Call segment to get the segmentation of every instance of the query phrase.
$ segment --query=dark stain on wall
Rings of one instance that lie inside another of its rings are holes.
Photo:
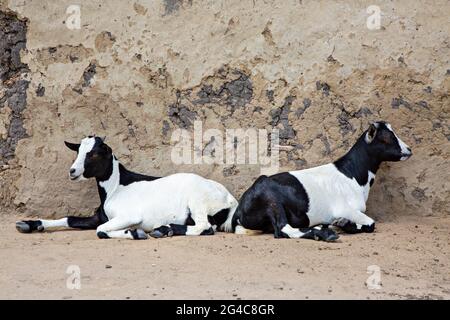
[[[193,121],[197,118],[197,113],[191,110],[185,105],[181,103],[182,94],[181,91],[177,91],[176,95],[177,99],[175,103],[169,105],[168,110],[168,116],[172,123],[181,128],[185,129],[189,128],[193,125]],[[166,126],[163,133],[165,136],[169,130]]]
[[[323,95],[328,96],[329,96],[330,91],[330,87],[326,82],[318,81],[316,83],[316,88],[318,91],[322,91]]]
[[[239,174],[240,171],[239,170],[236,166],[237,165],[230,165],[232,166],[224,167],[222,172],[224,177],[234,176],[235,175]]]
[[[232,116],[235,110],[239,108],[243,108],[251,102],[253,97],[253,85],[251,79],[244,71],[236,69],[229,69],[226,67],[221,67],[214,75],[204,78],[199,86],[176,92],[176,102],[168,105],[168,117],[175,126],[186,129],[191,127],[195,119],[197,119],[203,108],[209,108],[217,110],[218,107],[225,107],[229,114],[223,117],[224,119],[229,116]],[[168,133],[167,125],[164,130],[165,134]]]
[[[21,61],[20,55],[20,51],[26,47],[27,19],[20,19],[16,13],[0,11],[0,80],[5,90],[4,94],[0,99],[0,108],[7,106],[11,109],[10,120],[9,125],[7,125],[7,138],[0,137],[0,164],[4,164],[14,157],[16,147],[19,140],[28,136],[23,125],[22,113],[26,107],[27,103],[27,95],[26,91],[30,82],[24,79],[24,75],[29,72],[28,66]]]
[[[367,107],[363,107],[361,108],[356,112],[354,116],[357,118],[360,118],[364,116],[365,117],[373,114],[373,112]]]
[[[240,70],[234,70],[228,73],[221,69],[217,77],[233,77],[234,79],[224,82],[218,89],[214,89],[212,84],[203,85],[197,95],[198,99],[193,102],[198,105],[213,104],[226,105],[231,107],[232,111],[239,107],[243,107],[251,101],[253,96],[253,86],[250,77]]]
[[[412,196],[419,201],[422,202],[428,199],[425,193],[426,189],[418,188],[420,187],[415,187],[413,191],[411,193]]]
[[[351,132],[354,132],[355,130],[350,122],[351,116],[347,111],[343,109],[337,118],[340,129],[341,134],[344,136]]]
[[[83,79],[84,81],[82,85],[84,87],[88,87],[90,84],[91,79],[95,76],[96,72],[96,64],[95,62],[91,62],[87,68],[85,70],[83,74]]]
[[[162,127],[162,132],[163,136],[167,137],[168,131],[169,133],[170,127],[169,122],[167,120],[163,120]]]
[[[299,118],[300,118],[306,110],[310,107],[312,102],[311,101],[309,98],[305,98],[304,100],[303,98],[303,106],[298,108],[296,112],[295,113],[298,119]]]
[[[266,90],[266,95],[269,101],[269,102],[273,103],[274,101],[274,91],[272,90]]]
[[[401,106],[403,106],[411,110],[412,110],[409,102],[402,97],[401,96],[399,97],[393,98],[391,104],[392,108],[397,109]]]
[[[96,65],[96,61],[91,61],[89,65],[86,68],[83,73],[81,81],[81,86],[79,82],[78,85],[72,90],[80,94],[84,93],[83,92],[83,88],[86,88],[90,86],[92,78],[94,77],[97,71],[96,70],[97,66]]]
[[[269,123],[273,126],[278,126],[280,123],[282,127],[279,134],[279,137],[281,141],[285,142],[290,139],[296,138],[296,133],[293,128],[289,121],[289,113],[291,112],[291,108],[293,103],[296,98],[295,96],[287,96],[282,106],[278,109],[272,110],[270,114],[273,120]]]
[[[192,4],[192,0],[165,0],[163,1],[164,7],[164,15],[168,15],[172,14],[176,12],[185,4],[191,6]]]
[[[321,134],[320,134],[316,137],[320,139],[324,146],[324,148],[323,155],[326,156],[330,154],[331,152],[331,147],[327,137],[325,135]]]
[[[42,84],[39,84],[37,89],[36,90],[36,95],[39,97],[41,97],[45,95],[45,87],[42,86]]]

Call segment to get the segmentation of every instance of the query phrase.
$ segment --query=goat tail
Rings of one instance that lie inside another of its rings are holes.
[[[240,225],[237,225],[235,228],[235,234],[242,235],[256,235],[261,234],[264,232],[260,230],[255,230],[247,229]]]
[[[236,202],[235,206],[230,207],[227,219],[223,225],[223,229],[225,232],[229,232],[234,233],[240,235],[256,235],[261,234],[264,232],[260,230],[255,230],[247,229],[240,225],[239,218],[241,214],[240,213],[240,208],[238,203]]]
[[[227,219],[222,226],[223,231],[233,233],[238,222],[237,221],[238,216],[237,215],[237,211],[239,204],[237,200],[230,194],[229,197],[229,201],[230,205],[228,213]]]

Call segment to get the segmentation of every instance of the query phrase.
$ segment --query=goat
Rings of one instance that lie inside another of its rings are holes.
[[[226,228],[239,234],[253,234],[265,232],[274,233],[274,238],[303,238],[330,241],[336,240],[339,236],[327,225],[332,225],[339,228],[348,233],[373,232],[375,227],[375,221],[365,214],[366,206],[370,188],[374,182],[375,175],[382,161],[398,161],[408,159],[412,154],[411,150],[394,132],[390,124],[382,121],[372,123],[360,137],[347,154],[336,161],[328,164],[303,170],[280,173],[270,176],[260,176],[248,190],[242,196],[231,223]]]
[[[231,225],[231,219],[238,203],[223,185],[195,174],[189,173],[179,173],[160,178],[138,174],[127,170],[114,155],[110,147],[101,138],[90,136],[83,139],[80,144],[65,142],[66,146],[70,149],[77,152],[77,157],[70,169],[69,175],[72,182],[92,178],[96,179],[101,203],[93,217],[77,217],[71,216],[56,220],[36,220],[20,221],[15,224],[18,232],[27,233],[57,228],[96,229],[98,238],[148,239],[147,233],[156,238],[175,235],[209,235],[214,234],[214,229],[223,229],[226,222]]]

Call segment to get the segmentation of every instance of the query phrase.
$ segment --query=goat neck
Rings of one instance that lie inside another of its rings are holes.
[[[342,157],[336,161],[334,163],[338,170],[344,174],[351,179],[355,178],[360,186],[364,185],[368,182],[369,176],[369,171],[375,175],[380,166],[381,162],[375,155],[371,154],[369,149],[370,147],[364,140],[364,135],[362,135],[349,151]]]
[[[102,204],[106,201],[106,198],[111,196],[117,189],[120,183],[120,177],[119,162],[117,158],[113,155],[110,165],[110,168],[108,168],[107,173],[104,177],[98,177],[96,178],[98,189]]]

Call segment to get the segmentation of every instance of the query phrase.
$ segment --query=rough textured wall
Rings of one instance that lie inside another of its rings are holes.
[[[368,1],[233,1],[179,1],[83,1],[81,7],[81,30],[68,30],[66,9],[72,1],[3,0],[0,5],[1,43],[1,61],[0,124],[1,180],[0,201],[4,207],[47,217],[90,213],[98,201],[94,182],[70,183],[67,173],[75,155],[63,146],[64,139],[76,142],[89,133],[105,136],[120,160],[131,169],[155,175],[184,171],[193,171],[222,182],[238,197],[260,173],[258,165],[175,165],[170,161],[171,135],[178,127],[192,130],[194,120],[203,120],[203,128],[280,128],[280,143],[286,146],[280,153],[282,170],[299,169],[326,163],[344,154],[371,121],[381,119],[391,122],[398,135],[413,148],[414,156],[406,162],[385,164],[379,172],[369,200],[368,214],[382,220],[401,215],[448,215],[450,203],[450,98],[450,24],[448,18],[450,2],[436,0],[413,5],[408,1],[377,1],[382,11],[381,30],[369,30],[366,25]],[[18,49],[23,49],[20,61],[17,55]]]

